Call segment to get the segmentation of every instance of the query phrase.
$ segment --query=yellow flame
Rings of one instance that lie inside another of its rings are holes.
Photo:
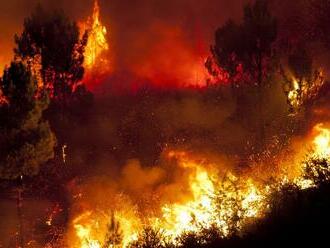
[[[93,239],[92,236],[92,232],[96,232],[94,231],[98,229],[98,224],[92,217],[91,219],[92,212],[88,211],[80,215],[73,220],[73,224],[76,231],[76,234],[79,239],[79,247],[82,248],[101,248],[101,244],[100,243],[97,239]]]
[[[125,206],[114,214],[122,229],[123,239],[121,246],[126,248],[133,241],[137,239],[144,226],[149,226],[162,232],[167,239],[175,243],[177,237],[187,232],[199,232],[204,228],[216,227],[223,236],[228,236],[234,231],[242,231],[249,222],[258,218],[262,218],[269,209],[269,201],[273,192],[285,184],[292,183],[303,189],[315,187],[313,180],[304,178],[304,158],[296,165],[301,167],[301,174],[291,180],[285,173],[279,177],[278,181],[269,184],[257,182],[249,177],[242,178],[229,172],[224,174],[218,171],[219,165],[195,159],[185,152],[179,151],[169,151],[168,157],[176,160],[179,167],[187,172],[183,181],[187,179],[188,185],[185,189],[188,193],[178,202],[168,202],[161,205],[159,214],[140,219],[135,211],[125,211]],[[98,248],[103,247],[105,232],[103,220],[108,218],[100,213],[96,218],[90,210],[76,218],[73,222],[76,234],[79,240],[80,248]],[[308,154],[308,159],[315,157],[329,159],[330,151],[330,130],[322,124],[318,124],[313,129],[312,136],[308,141],[308,145],[311,149]]]
[[[322,157],[324,157],[329,158],[330,154],[330,130],[326,128],[325,128],[323,124],[319,124],[314,127],[314,128],[318,133],[319,134],[315,137],[313,142],[315,147],[314,149],[315,151],[315,155]]]
[[[322,69],[317,69],[312,77],[307,79],[303,78],[299,80],[294,77],[291,79],[287,96],[288,101],[291,106],[295,111],[299,110],[300,107],[309,100],[313,99],[318,93],[320,89],[325,82],[325,80]]]
[[[177,153],[180,167],[192,169],[193,173],[190,176],[189,184],[192,198],[183,203],[166,204],[162,209],[162,216],[153,220],[153,227],[160,229],[175,242],[175,238],[186,232],[197,232],[204,228],[209,228],[214,225],[221,231],[224,236],[228,235],[231,230],[231,226],[237,215],[241,221],[236,223],[236,228],[241,228],[244,221],[250,218],[257,218],[261,216],[264,208],[264,198],[263,193],[259,190],[251,179],[245,181],[240,179],[229,173],[224,180],[220,178],[216,171],[208,170],[201,164],[196,162],[185,155],[185,153]],[[171,152],[171,156],[175,156],[175,153]]]
[[[95,0],[94,4],[94,8],[92,18],[90,18],[84,26],[86,26],[87,27],[82,29],[88,31],[88,41],[85,50],[85,54],[84,52],[85,59],[84,64],[86,68],[91,69],[97,63],[100,56],[103,52],[109,49],[109,48],[106,37],[107,33],[107,30],[105,26],[101,23],[100,18],[100,8],[97,0]]]

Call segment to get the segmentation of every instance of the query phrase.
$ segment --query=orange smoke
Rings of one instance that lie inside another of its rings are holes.
[[[87,21],[80,24],[81,31],[88,31],[89,35],[88,41],[85,52],[85,67],[86,71],[84,81],[88,88],[95,91],[105,88],[109,88],[107,85],[111,84],[112,88],[120,88],[123,84],[128,85],[129,90],[135,90],[147,84],[159,88],[205,87],[208,83],[214,83],[205,66],[206,59],[208,55],[208,50],[206,46],[203,46],[203,42],[194,42],[194,38],[189,38],[180,28],[167,25],[160,23],[152,23],[147,34],[131,41],[130,48],[133,51],[130,58],[130,61],[126,61],[126,68],[116,71],[115,61],[113,61],[115,51],[109,52],[109,45],[107,39],[107,28],[101,23],[100,16],[100,8],[96,0],[94,4],[94,9],[93,14]],[[127,82],[122,82],[123,76],[117,76],[122,73],[132,75],[129,79],[125,76]]]
[[[150,43],[149,49],[139,57],[139,63],[132,65],[132,70],[138,77],[145,78],[153,84],[160,87],[201,87],[206,86],[208,79],[210,78],[204,65],[207,55],[207,51],[200,48],[191,41],[186,37],[182,30],[176,27],[171,27],[160,24],[154,24],[150,29],[150,36],[146,37],[135,44],[136,49],[143,49],[144,45]],[[149,39],[152,38],[152,44]]]

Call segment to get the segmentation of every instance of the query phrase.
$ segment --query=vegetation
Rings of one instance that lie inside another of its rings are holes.
[[[32,176],[38,173],[40,166],[54,157],[54,147],[56,143],[54,134],[53,134],[47,121],[44,120],[42,115],[49,103],[48,97],[46,91],[38,91],[37,82],[28,67],[21,62],[12,62],[11,66],[5,71],[1,81],[1,88],[3,93],[8,103],[0,107],[1,117],[0,127],[1,131],[0,172],[0,177],[6,179],[15,179],[22,176]]]
[[[0,82],[0,186],[17,189],[25,178],[30,195],[36,196],[42,193],[57,204],[47,219],[37,220],[36,234],[39,243],[64,247],[65,232],[70,225],[72,202],[86,199],[79,186],[102,175],[102,190],[111,185],[111,195],[118,191],[140,208],[151,205],[158,200],[158,194],[151,200],[139,193],[152,195],[155,187],[176,194],[177,189],[168,183],[179,179],[192,181],[192,177],[184,178],[185,169],[192,169],[185,162],[179,177],[175,173],[176,159],[169,160],[167,169],[145,167],[162,163],[164,152],[174,147],[217,157],[221,155],[221,170],[235,170],[250,173],[258,164],[268,163],[270,170],[276,170],[295,134],[305,137],[307,128],[323,117],[312,118],[329,105],[327,98],[320,99],[320,90],[326,86],[323,71],[316,66],[314,54],[309,43],[314,39],[329,51],[330,34],[329,23],[330,1],[320,0],[308,0],[310,22],[306,34],[293,38],[284,36],[267,0],[257,0],[244,7],[243,19],[240,23],[230,20],[216,30],[210,58],[206,64],[212,76],[225,75],[226,84],[209,85],[203,89],[162,90],[145,87],[130,95],[113,95],[99,101],[92,110],[93,96],[82,82],[84,74],[84,53],[88,38],[88,33],[81,34],[76,23],[72,21],[61,11],[47,12],[39,5],[30,16],[25,19],[22,33],[15,37],[15,59],[4,72]],[[253,217],[247,216],[247,228],[241,228],[241,217],[247,210],[238,204],[224,217],[229,234],[225,235],[215,226],[201,229],[197,232],[186,232],[170,241],[163,231],[146,226],[130,246],[134,248],[243,247],[279,247],[291,242],[296,244],[327,239],[326,229],[320,226],[330,223],[330,191],[329,160],[314,157],[304,163],[304,179],[314,183],[313,187],[303,189],[294,184],[283,184],[280,189],[274,192],[268,205],[265,218],[248,221]],[[86,244],[90,242],[104,248],[121,246],[125,233],[112,213],[105,231],[96,238],[105,237],[102,241],[87,237],[90,231],[81,225],[81,234]],[[233,206],[241,196],[237,194],[238,182],[227,178],[223,175],[223,190],[212,191],[212,201],[216,201],[216,209],[211,212],[220,215],[227,206],[225,201]],[[103,192],[96,192],[87,184],[88,191],[92,192],[92,200],[100,196],[107,197]],[[20,223],[22,218],[21,197],[22,189],[18,189],[18,204]],[[125,172],[121,170],[131,158],[139,160]],[[93,208],[92,204],[82,204],[78,208]],[[322,103],[322,110],[313,107]],[[198,189],[199,180],[192,185]],[[289,44],[283,49],[283,40]],[[144,208],[141,213],[150,214]],[[24,246],[22,236],[19,245]],[[56,220],[57,214],[63,217]]]
[[[42,81],[45,86],[51,89],[52,97],[59,100],[63,104],[67,104],[74,91],[75,86],[82,80],[84,73],[83,63],[84,59],[84,49],[86,45],[88,36],[86,32],[80,39],[79,29],[76,23],[71,21],[62,11],[58,11],[51,13],[45,12],[41,6],[39,5],[32,14],[31,17],[26,18],[24,22],[23,30],[20,36],[15,37],[16,46],[15,51],[16,56],[31,64],[36,73],[41,75]],[[37,68],[40,64],[41,68]],[[58,51],[60,47],[61,52]]]

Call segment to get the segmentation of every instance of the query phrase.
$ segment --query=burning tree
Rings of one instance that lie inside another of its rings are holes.
[[[290,109],[293,113],[303,112],[318,95],[319,91],[325,82],[325,80],[322,69],[318,69],[314,68],[313,64],[313,60],[311,56],[304,47],[298,47],[289,55],[288,60],[288,67],[289,71],[285,71],[282,67],[281,72],[283,76],[284,80],[284,90],[288,97],[287,98]]]
[[[82,79],[84,74],[84,50],[87,43],[87,32],[80,39],[79,29],[76,23],[71,21],[63,12],[59,11],[51,13],[45,12],[40,5],[35,10],[30,17],[25,19],[24,23],[23,32],[15,37],[16,46],[15,51],[16,56],[21,58],[33,67],[40,66],[40,70],[36,71],[41,75],[43,85],[51,89],[52,96],[56,99],[61,100],[63,105],[72,95],[75,88]]]
[[[24,247],[24,240],[22,214],[22,203],[23,181],[24,176],[33,176],[38,173],[40,166],[49,160],[54,157],[55,137],[50,128],[48,122],[44,121],[42,117],[44,110],[48,107],[49,101],[45,91],[38,91],[37,82],[30,69],[21,62],[13,62],[9,68],[5,70],[1,83],[1,89],[8,103],[0,106],[0,128],[1,132],[0,137],[0,178],[16,180],[17,192],[17,206],[20,229],[19,232],[19,243],[20,247]]]

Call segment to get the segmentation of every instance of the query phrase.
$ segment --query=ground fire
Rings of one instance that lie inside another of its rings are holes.
[[[322,227],[330,222],[330,92],[329,79],[330,31],[324,24],[330,21],[330,3],[325,0],[307,0],[302,2],[268,1],[215,0],[203,2],[191,0],[159,2],[148,1],[112,1],[92,0],[55,3],[51,0],[46,0],[23,15],[23,26],[8,25],[8,31],[15,38],[10,50],[0,47],[0,66],[5,68],[0,75],[0,211],[3,219],[0,223],[0,247],[21,248],[136,248],[281,247],[285,242],[302,243],[322,241],[329,244],[327,230]],[[13,8],[17,0],[1,4],[18,17],[23,13]]]
[[[280,191],[284,185],[293,184],[302,190],[315,186],[314,182],[306,176],[305,163],[312,159],[323,159],[328,161],[330,157],[330,130],[320,123],[314,127],[310,136],[306,138],[304,147],[295,147],[305,152],[304,156],[297,155],[294,161],[288,161],[289,163],[294,162],[294,172],[287,170],[271,183],[264,183],[253,172],[253,176],[247,175],[234,175],[232,171],[219,172],[220,165],[209,162],[207,158],[197,158],[182,151],[169,151],[166,155],[168,159],[175,159],[179,167],[187,172],[183,180],[188,184],[181,187],[187,187],[187,195],[182,197],[180,202],[165,203],[155,212],[155,216],[140,217],[139,213],[131,213],[131,210],[121,209],[114,210],[113,215],[107,215],[107,210],[101,209],[93,209],[87,210],[75,217],[72,223],[76,236],[76,242],[72,247],[103,247],[107,234],[109,222],[113,218],[117,219],[119,226],[126,228],[121,231],[123,236],[122,245],[126,247],[137,239],[139,234],[146,225],[161,231],[167,239],[176,242],[176,238],[186,232],[200,232],[205,228],[216,227],[224,237],[236,231],[241,231],[255,219],[262,218],[268,210],[270,199],[274,191]],[[315,174],[319,173],[317,167],[311,169]],[[329,168],[325,168],[324,174],[329,176]]]

